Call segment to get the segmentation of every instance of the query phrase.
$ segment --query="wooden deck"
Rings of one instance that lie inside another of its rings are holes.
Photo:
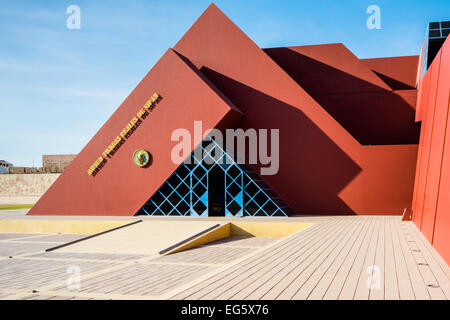
[[[291,236],[252,256],[211,276],[204,277],[180,289],[170,298],[175,299],[448,299],[450,295],[449,268],[411,222],[402,222],[399,217],[372,216],[370,217],[347,217],[297,218],[306,221],[315,221],[316,224]]]
[[[64,239],[64,235],[28,235],[0,234],[0,299],[245,299],[333,299],[450,299],[450,271],[447,265],[421,234],[412,222],[402,222],[400,217],[380,216],[337,216],[333,217],[292,217],[291,221],[314,222],[311,226],[282,239],[266,238],[227,239],[171,255],[159,257],[146,255],[79,252],[55,252],[44,253],[42,249]],[[82,271],[81,286],[78,290],[69,290],[66,285],[67,269],[69,265],[78,265]],[[15,255],[11,260],[7,255]]]

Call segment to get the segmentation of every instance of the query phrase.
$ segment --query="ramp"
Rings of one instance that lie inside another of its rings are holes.
[[[273,238],[282,238],[294,233],[311,225],[313,223],[301,222],[251,222],[228,222],[209,229],[199,235],[175,244],[158,253],[167,255],[175,253],[199,246],[214,242],[219,240],[235,238],[258,238],[262,239]]]
[[[210,230],[217,225],[217,221],[213,222],[203,221],[177,221],[168,220],[164,221],[146,221],[104,234],[57,249],[56,252],[83,253],[135,254],[144,255],[156,255],[167,248],[184,241],[189,238],[194,238],[201,234]]]

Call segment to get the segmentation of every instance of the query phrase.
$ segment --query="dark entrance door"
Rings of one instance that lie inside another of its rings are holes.
[[[225,179],[224,172],[219,165],[215,165],[208,173],[208,206],[209,216],[225,216]]]

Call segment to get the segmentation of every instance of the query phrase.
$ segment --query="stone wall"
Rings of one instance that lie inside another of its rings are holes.
[[[0,204],[32,204],[36,202],[59,176],[59,174],[49,173],[42,174],[36,173],[29,174],[0,174]]]
[[[42,168],[38,168],[40,172],[54,173],[59,172],[63,172],[77,155],[75,154],[62,154],[64,155],[58,154],[60,155],[43,155],[42,158]]]

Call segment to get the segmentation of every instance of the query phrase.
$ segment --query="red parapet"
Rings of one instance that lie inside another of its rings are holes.
[[[417,72],[418,66],[419,56],[413,56],[389,57],[384,58],[362,59],[360,60],[364,63],[386,83],[394,90],[402,90],[415,89],[416,87]]]

